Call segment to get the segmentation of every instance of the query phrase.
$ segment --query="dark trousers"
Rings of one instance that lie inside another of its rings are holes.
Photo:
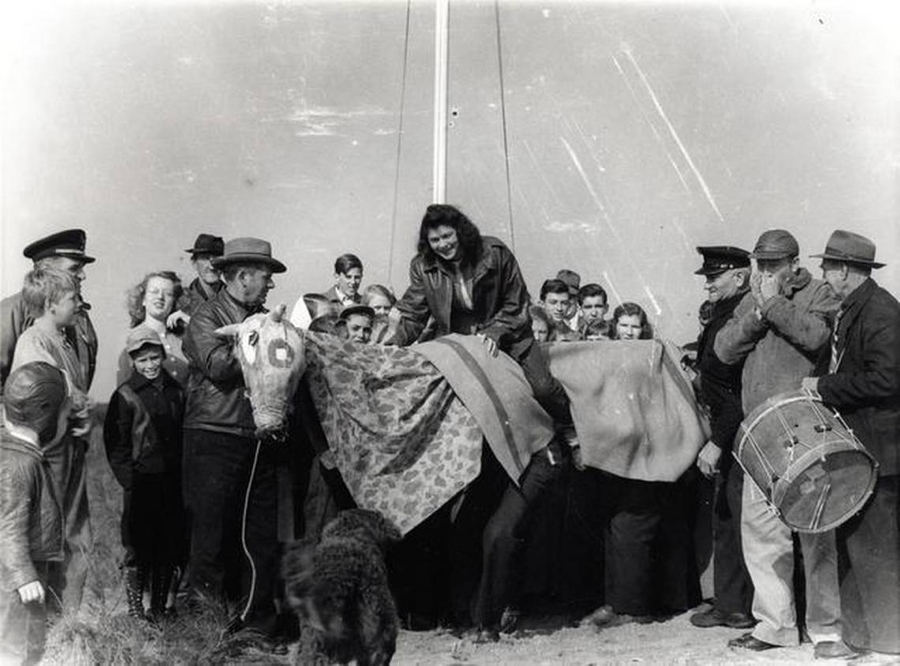
[[[714,559],[714,584],[715,608],[722,613],[751,613],[754,588],[744,561],[741,540],[741,502],[743,483],[743,472],[737,464],[729,464],[716,478],[713,505]]]
[[[505,492],[483,531],[482,542],[482,567],[477,592],[472,604],[472,619],[477,625],[490,626],[497,623],[505,606],[518,604],[517,592],[522,588],[523,559],[521,555],[521,546],[526,537],[535,507],[553,486],[563,472],[565,460],[559,446],[554,442],[533,455],[517,486],[507,479]],[[545,548],[555,548],[556,544],[545,544]]]
[[[277,571],[277,486],[273,452],[262,444],[249,492],[245,521],[244,508],[256,446],[255,440],[234,435],[197,430],[186,430],[184,445],[184,493],[191,526],[190,572],[193,586],[196,591],[216,599],[226,599],[239,602],[241,612],[251,592],[252,569],[244,553],[244,545],[252,558],[255,577],[246,624],[262,628],[268,626],[274,615],[274,583]],[[242,527],[245,527],[245,539],[242,545]]]
[[[843,636],[846,641],[856,647],[900,655],[900,475],[878,477],[873,496],[860,512],[836,530]]]
[[[522,356],[516,359],[522,368],[526,378],[531,386],[535,398],[557,424],[570,424],[572,420],[569,409],[569,400],[562,386],[550,373],[549,357],[545,348],[534,342]]]
[[[654,483],[627,479],[603,473],[602,483],[607,515],[605,546],[606,553],[606,601],[616,613],[646,616],[654,610],[653,595],[653,563],[654,547],[662,522],[662,514]]]

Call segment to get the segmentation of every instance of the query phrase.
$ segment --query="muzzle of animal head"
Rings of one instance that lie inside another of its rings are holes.
[[[240,362],[253,413],[257,437],[264,440],[283,440],[286,435],[288,418],[292,404],[292,398],[305,367],[303,338],[287,320],[275,320],[265,315],[255,315],[239,325],[233,332],[236,337],[236,353]]]

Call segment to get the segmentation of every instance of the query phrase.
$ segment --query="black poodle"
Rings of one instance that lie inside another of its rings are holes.
[[[300,618],[301,630],[300,649],[296,659],[299,664],[323,664],[356,662],[359,666],[389,664],[395,650],[399,622],[394,600],[389,590],[385,554],[390,543],[399,540],[401,536],[397,528],[377,512],[363,509],[353,509],[341,513],[324,528],[320,543],[308,539],[296,541],[289,545],[283,557],[282,566],[286,589],[286,597]]]

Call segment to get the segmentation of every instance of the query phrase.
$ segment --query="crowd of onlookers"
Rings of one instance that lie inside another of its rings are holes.
[[[462,504],[442,509],[402,542],[391,566],[400,609],[410,629],[442,622],[476,628],[478,640],[495,640],[499,631],[515,631],[528,596],[581,601],[593,626],[649,621],[699,604],[699,570],[693,543],[705,476],[714,480],[716,604],[692,617],[694,625],[755,629],[731,642],[736,647],[759,651],[799,641],[793,591],[791,531],[776,520],[729,455],[740,419],[767,398],[801,385],[819,391],[834,405],[888,411],[892,420],[866,442],[882,463],[876,502],[896,536],[896,478],[896,448],[878,439],[897,435],[897,348],[879,357],[891,370],[875,392],[848,395],[837,381],[840,363],[817,370],[816,359],[838,343],[835,313],[857,287],[873,285],[874,250],[860,240],[843,256],[830,246],[822,256],[825,281],[816,280],[798,264],[799,247],[787,231],[763,233],[752,254],[729,245],[699,248],[708,297],[700,311],[702,330],[693,362],[699,398],[710,410],[713,434],[693,467],[674,483],[625,479],[582,465],[565,393],[549,372],[545,342],[649,339],[653,334],[646,312],[637,303],[620,303],[607,318],[610,305],[605,288],[565,268],[543,283],[535,302],[529,296],[514,256],[501,241],[482,234],[456,207],[433,204],[423,218],[408,287],[400,298],[380,283],[363,286],[364,263],[353,253],[337,257],[332,287],[297,299],[289,318],[303,328],[365,344],[408,345],[453,333],[477,335],[492,352],[503,351],[519,363],[540,404],[554,419],[558,436],[532,458],[519,480],[509,480],[485,446],[481,473]],[[312,536],[335,511],[353,504],[327,456],[314,453],[287,461],[257,442],[240,368],[229,343],[214,331],[263,310],[273,275],[287,270],[264,240],[200,234],[188,252],[196,275],[187,286],[168,269],[150,273],[127,293],[131,328],[119,356],[117,388],[110,399],[102,432],[109,464],[124,493],[121,533],[126,604],[131,616],[159,621],[174,615],[178,593],[228,602],[243,625],[269,640],[278,635],[278,474],[285,466],[303,480],[292,484],[300,502],[330,507],[304,526]],[[48,615],[79,608],[92,541],[84,468],[92,405],[88,395],[96,365],[97,340],[80,287],[89,262],[84,231],[67,229],[24,248],[34,265],[19,293],[2,301],[3,456],[0,468],[0,577],[5,586],[0,621],[3,642],[20,658],[39,657]],[[806,575],[806,630],[821,657],[851,655],[841,636],[841,608],[847,552],[859,553],[858,532],[800,536]],[[876,569],[897,596],[896,554],[875,547]],[[896,600],[871,586],[864,588],[896,622]],[[892,651],[898,646],[853,630],[854,644]],[[308,441],[317,417],[300,397],[297,411]],[[887,325],[877,342],[896,341],[897,309],[893,300]]]

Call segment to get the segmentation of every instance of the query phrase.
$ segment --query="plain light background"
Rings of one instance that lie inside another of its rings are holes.
[[[872,237],[886,266],[875,279],[900,295],[900,19],[894,2],[467,2],[452,0],[450,14],[448,201],[460,205],[482,229],[512,244],[533,296],[543,280],[565,266],[608,289],[613,304],[630,299],[646,307],[660,335],[682,343],[697,337],[697,308],[704,297],[695,245],[734,244],[750,250],[762,230],[788,228],[799,238],[804,264],[818,276],[817,261],[805,256],[822,250],[832,229],[846,228]],[[73,225],[88,231],[88,252],[96,257],[84,286],[102,347],[93,396],[103,402],[114,388],[115,364],[128,327],[124,291],[150,270],[174,269],[190,280],[187,249],[198,232],[264,237],[289,268],[270,295],[270,306],[331,285],[333,259],[342,252],[358,253],[366,265],[364,283],[381,282],[402,293],[422,211],[431,200],[434,5],[422,2],[354,2],[141,2],[4,4],[0,197],[3,297],[17,291],[29,266],[20,251],[29,241]]]

